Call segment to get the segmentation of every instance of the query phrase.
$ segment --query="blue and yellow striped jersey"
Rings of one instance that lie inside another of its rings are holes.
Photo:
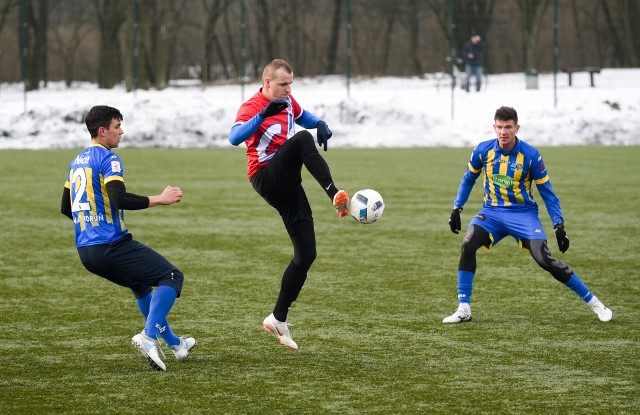
[[[559,201],[552,188],[546,168],[539,151],[534,147],[517,138],[516,147],[506,152],[500,148],[497,138],[479,143],[472,152],[468,167],[462,179],[454,205],[463,208],[477,179],[483,172],[484,198],[484,207],[491,207],[513,209],[537,209],[537,205],[534,199],[532,184],[535,183],[538,190],[544,201],[550,216],[554,224],[564,221],[562,215]]]
[[[77,247],[108,243],[121,239],[128,232],[124,222],[124,211],[111,206],[106,187],[106,183],[113,180],[124,181],[122,163],[118,155],[99,144],[92,144],[73,159],[70,165],[69,174],[64,186],[70,189],[71,207],[75,227],[76,243]]]

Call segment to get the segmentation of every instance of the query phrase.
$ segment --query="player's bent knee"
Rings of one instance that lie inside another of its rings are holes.
[[[488,236],[487,232],[483,229],[475,225],[470,225],[467,229],[465,236],[463,237],[462,248],[463,251],[467,251],[472,250],[474,252],[482,246],[486,244],[488,240]]]
[[[175,289],[177,293],[177,297],[180,297],[183,284],[184,280],[184,276],[182,272],[178,270],[173,270],[170,274],[163,278],[158,282],[158,286],[163,285],[169,286]]]
[[[135,298],[137,299],[141,299],[152,293],[152,287],[139,285],[139,286],[134,287],[130,287],[130,288],[133,293]]]

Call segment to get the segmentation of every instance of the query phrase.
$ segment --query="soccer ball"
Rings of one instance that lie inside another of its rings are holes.
[[[385,206],[384,202],[381,196],[377,191],[370,189],[363,189],[356,192],[353,196],[350,203],[349,210],[352,217],[357,221],[361,223],[368,224],[376,222],[383,214]]]

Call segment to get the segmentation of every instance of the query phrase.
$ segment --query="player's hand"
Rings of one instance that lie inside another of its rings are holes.
[[[559,223],[554,226],[558,246],[561,253],[565,253],[569,248],[570,243],[569,239],[566,234],[563,223]]]
[[[317,124],[316,129],[317,127],[317,141],[319,146],[324,146],[324,151],[327,151],[328,140],[332,137],[332,133],[325,121],[320,120]]]
[[[264,119],[275,115],[279,113],[286,108],[287,108],[288,104],[286,100],[282,99],[275,99],[277,100],[270,101],[264,109],[259,112],[260,117]]]
[[[168,205],[176,202],[180,202],[182,195],[182,191],[179,187],[167,186],[163,191],[160,196],[161,200],[161,204]]]
[[[458,234],[461,229],[461,222],[460,213],[462,210],[462,208],[454,208],[451,213],[451,215],[449,221],[450,228],[453,233]]]

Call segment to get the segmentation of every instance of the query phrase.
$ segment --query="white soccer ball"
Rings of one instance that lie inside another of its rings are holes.
[[[377,191],[370,189],[363,189],[356,192],[351,199],[349,210],[352,217],[357,221],[361,223],[368,224],[376,222],[383,214],[385,206],[384,202],[381,196]]]

